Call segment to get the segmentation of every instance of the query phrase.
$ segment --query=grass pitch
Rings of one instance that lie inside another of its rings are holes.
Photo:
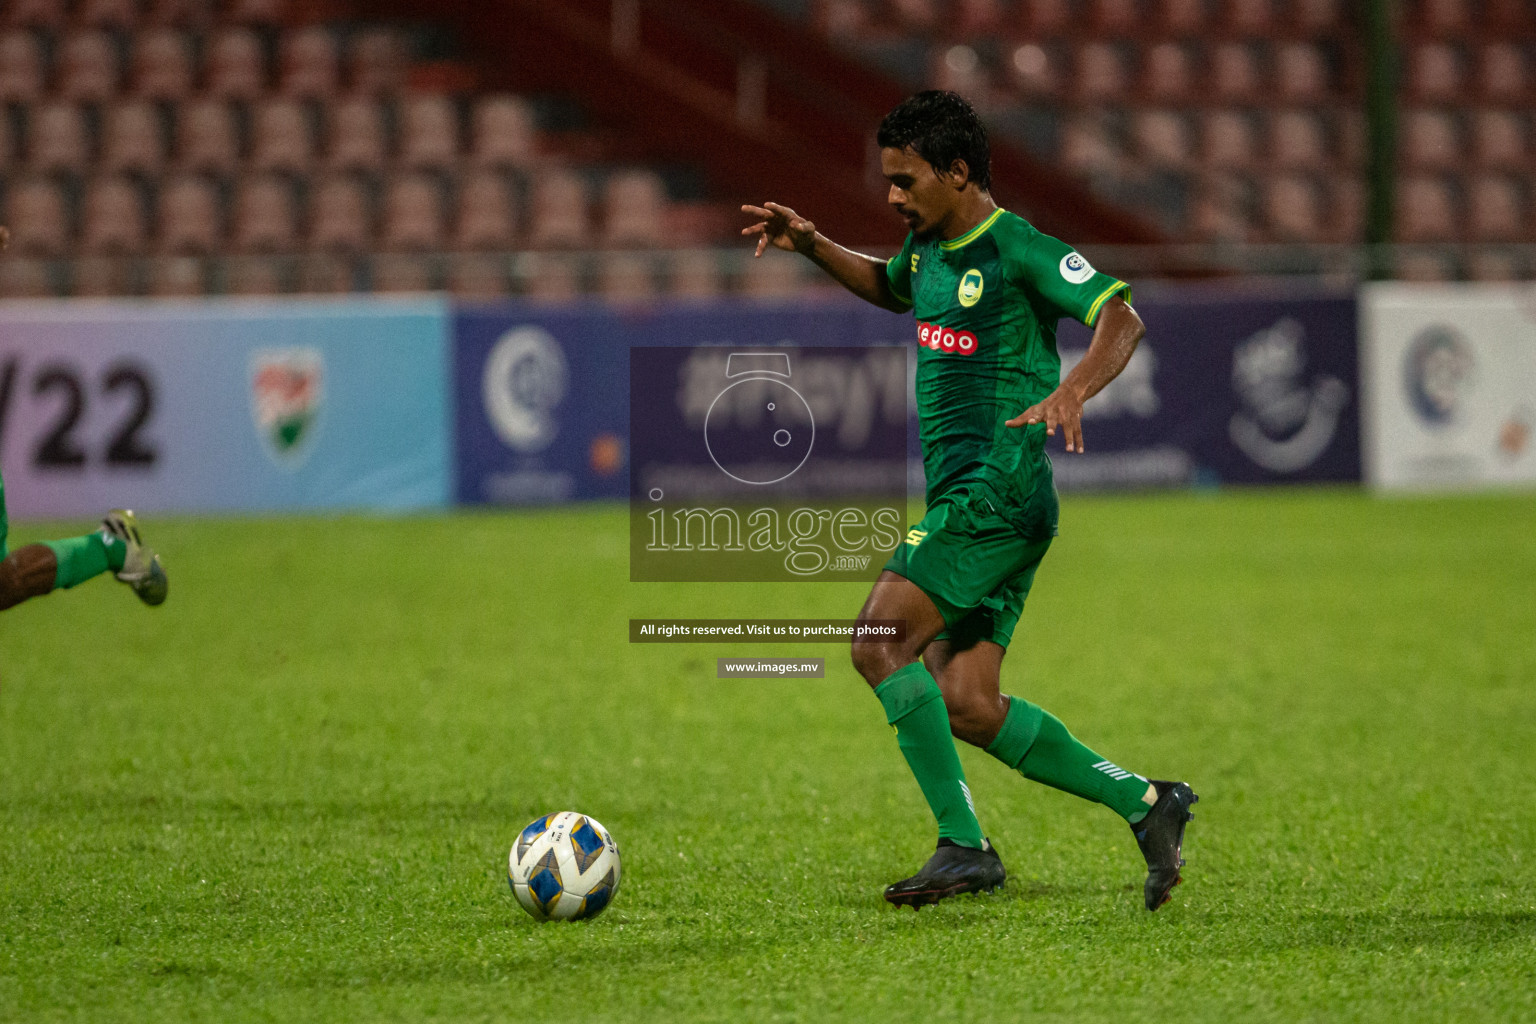
[[[1142,863],[1124,825],[1106,810],[1019,779],[976,750],[963,753],[982,818],[1012,873],[1006,891],[909,913],[882,904],[880,888],[918,866],[933,847],[930,819],[875,702],[833,646],[629,646],[629,616],[852,616],[863,593],[850,585],[628,585],[623,513],[610,509],[397,520],[158,521],[146,524],[173,574],[170,602],[148,611],[108,580],[0,615],[0,1020],[950,1020],[1505,1020],[1536,1019],[1536,498],[1388,501],[1329,491],[1088,499],[1072,496],[1005,668],[1005,687],[1043,703],[1102,754],[1146,774],[1187,778],[1203,796],[1186,844],[1186,882],[1156,915],[1141,909]],[[517,907],[505,883],[506,850],[525,821],[564,807],[591,812],[613,830],[624,852],[625,879],[614,905],[594,923],[538,926]],[[713,659],[725,653],[828,657],[825,681],[717,681]],[[18,527],[16,543],[66,531]]]

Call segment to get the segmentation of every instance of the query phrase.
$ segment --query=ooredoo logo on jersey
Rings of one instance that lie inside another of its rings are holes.
[[[962,355],[971,355],[977,351],[978,341],[977,336],[968,331],[961,331],[935,324],[918,322],[918,345],[940,352]]]

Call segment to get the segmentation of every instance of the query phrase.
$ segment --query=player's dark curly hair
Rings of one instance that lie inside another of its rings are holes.
[[[969,179],[985,191],[991,190],[990,153],[987,132],[979,117],[968,101],[952,91],[927,90],[913,95],[894,108],[882,121],[877,133],[877,141],[880,148],[912,149],[938,171],[947,170],[955,159],[964,160],[969,171]]]

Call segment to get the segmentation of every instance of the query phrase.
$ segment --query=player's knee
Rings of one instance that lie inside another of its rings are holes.
[[[887,677],[914,659],[908,655],[897,644],[874,642],[856,642],[851,647],[851,657],[854,669],[872,686],[876,686]]]

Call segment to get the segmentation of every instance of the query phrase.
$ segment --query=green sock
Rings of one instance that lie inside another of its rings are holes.
[[[984,847],[984,840],[950,730],[948,715],[937,682],[920,662],[914,662],[893,673],[874,689],[886,712],[888,721],[896,729],[898,744],[938,823],[940,838],[977,849]]]
[[[1151,807],[1152,801],[1145,799],[1152,790],[1147,780],[1108,761],[1078,741],[1054,715],[1016,696],[1009,696],[1009,708],[1003,726],[986,751],[1028,778],[1107,806],[1132,824],[1139,822]]]
[[[55,553],[57,564],[55,589],[68,589],[110,570],[116,572],[122,569],[126,556],[126,546],[120,541],[100,532],[63,540],[43,542]]]

